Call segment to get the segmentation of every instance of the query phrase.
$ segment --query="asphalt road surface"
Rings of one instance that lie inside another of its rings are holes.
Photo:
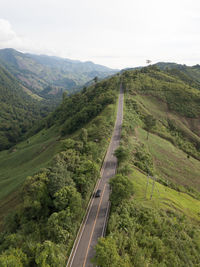
[[[110,178],[114,176],[116,171],[117,163],[117,159],[113,154],[120,142],[121,130],[123,118],[123,90],[122,85],[120,88],[119,101],[116,121],[112,137],[110,143],[101,171],[101,178],[97,188],[101,190],[101,195],[97,198],[93,198],[84,224],[81,231],[77,242],[72,253],[71,259],[67,266],[72,267],[90,267],[94,266],[91,261],[95,254],[94,248],[97,243],[99,237],[103,236],[105,231],[108,213],[109,207],[109,198],[110,190],[108,182]]]

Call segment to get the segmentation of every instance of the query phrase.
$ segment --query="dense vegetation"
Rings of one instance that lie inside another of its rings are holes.
[[[26,93],[16,79],[2,67],[0,65],[0,107],[1,111],[0,116],[0,150],[7,149],[18,142],[22,136],[24,134],[31,128],[36,120],[39,120],[43,117],[47,115],[50,109],[46,104],[39,101],[35,99]]]
[[[106,151],[108,141],[113,129],[115,116],[116,102],[119,89],[119,82],[117,76],[107,81],[98,83],[94,86],[72,96],[65,98],[61,106],[51,115],[40,126],[46,125],[46,127],[55,128],[62,134],[66,134],[70,131],[70,137],[64,137],[59,141],[62,145],[62,151],[56,155],[50,165],[32,176],[28,177],[23,185],[21,192],[22,203],[18,209],[6,218],[3,231],[0,236],[0,267],[8,263],[12,266],[64,266],[66,258],[69,253],[81,220],[95,184],[98,178],[102,160]],[[69,116],[74,116],[74,120],[73,128],[70,123],[67,130],[66,123],[69,119]],[[89,105],[90,101],[98,106],[98,110],[94,109]],[[86,106],[80,99],[89,99]],[[77,120],[82,113],[82,121]],[[80,128],[84,125],[85,128]]]
[[[190,222],[182,215],[176,212],[157,210],[155,208],[147,207],[133,200],[127,200],[129,201],[124,201],[118,206],[113,205],[112,212],[109,222],[108,233],[108,237],[100,239],[96,248],[96,264],[99,266],[107,266],[114,267],[118,266],[122,267],[135,266],[139,267],[150,266],[198,266],[200,259],[200,234],[199,227]],[[118,195],[112,191],[111,199],[115,196],[117,199]]]
[[[127,71],[122,74],[123,85],[126,91],[125,96],[124,118],[121,144],[115,153],[118,159],[118,174],[110,181],[112,192],[110,197],[111,209],[106,238],[101,238],[96,247],[96,255],[93,260],[97,266],[105,267],[126,266],[198,266],[200,261],[200,236],[199,225],[200,185],[199,181],[200,165],[199,136],[198,127],[194,122],[200,117],[199,102],[200,98],[199,91],[185,83],[176,76],[171,76],[168,71],[164,72],[153,66],[139,70]],[[149,176],[155,178],[147,178]]]
[[[200,154],[199,150],[200,146],[199,129],[197,125],[195,125],[195,119],[198,125],[200,114],[200,92],[198,89],[191,87],[177,78],[172,77],[167,73],[161,71],[154,66],[147,68],[145,68],[140,71],[125,72],[123,75],[124,79],[124,85],[127,89],[127,92],[131,95],[135,95],[135,98],[131,97],[126,100],[130,110],[129,116],[131,116],[131,110],[134,111],[139,119],[145,123],[145,117],[149,115],[152,112],[151,116],[157,121],[156,126],[151,129],[152,132],[155,132],[162,137],[170,141],[174,144],[178,146],[188,154],[200,159]],[[153,102],[161,103],[157,110],[153,110]],[[150,103],[146,103],[147,107],[145,107],[145,98]],[[161,112],[163,112],[161,120]]]
[[[200,235],[199,226],[200,184],[199,180],[200,166],[200,138],[199,134],[200,100],[200,92],[195,83],[187,82],[178,75],[171,75],[169,70],[163,71],[151,66],[140,70],[126,71],[121,74],[121,78],[125,91],[125,98],[124,119],[121,144],[115,153],[118,160],[118,174],[110,180],[112,191],[110,198],[111,202],[111,211],[106,238],[100,239],[96,247],[95,264],[102,267],[133,266],[198,266],[200,259]],[[82,92],[69,96],[64,95],[62,104],[51,114],[47,118],[35,125],[29,133],[29,143],[34,142],[38,135],[42,139],[48,131],[57,133],[52,141],[54,145],[60,144],[60,151],[51,162],[38,172],[27,178],[21,190],[21,206],[6,218],[0,238],[0,265],[4,266],[8,263],[12,266],[64,266],[84,212],[95,183],[98,178],[102,160],[107,147],[114,123],[114,115],[119,84],[119,75],[84,89]],[[31,145],[23,143],[21,147],[26,149]],[[155,177],[153,181],[150,177],[147,185],[147,175]],[[155,187],[153,192],[153,182]]]

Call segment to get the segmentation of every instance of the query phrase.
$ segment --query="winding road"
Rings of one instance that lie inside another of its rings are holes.
[[[97,243],[99,237],[104,236],[106,228],[110,204],[109,199],[110,190],[108,180],[115,175],[117,166],[117,160],[115,156],[114,157],[114,152],[119,145],[120,141],[121,131],[123,119],[123,101],[124,95],[122,86],[120,86],[119,100],[118,105],[117,116],[112,136],[101,171],[101,179],[97,182],[96,189],[101,189],[101,196],[97,198],[93,198],[90,204],[86,218],[83,224],[79,233],[66,267],[92,267],[91,259],[95,256],[95,252],[94,248]]]

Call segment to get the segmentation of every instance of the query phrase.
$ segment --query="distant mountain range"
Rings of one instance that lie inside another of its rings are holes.
[[[89,61],[87,62],[82,62],[77,60],[73,60],[50,56],[29,54],[22,53],[10,48],[6,49],[0,49],[0,64],[5,68],[13,75],[29,90],[33,93],[38,95],[43,98],[47,98],[54,97],[58,95],[62,95],[62,92],[65,91],[71,92],[82,86],[96,77],[96,76],[101,79],[106,77],[112,75],[118,71],[109,68],[101,65],[95,64]]]

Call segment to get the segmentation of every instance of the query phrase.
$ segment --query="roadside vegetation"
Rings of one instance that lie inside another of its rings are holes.
[[[24,163],[21,167],[26,168],[26,164],[33,163],[38,157],[31,154],[29,163],[25,157],[28,157],[32,145],[32,149],[37,151],[38,139],[44,141],[45,137],[43,134],[52,134],[51,144],[47,145],[47,155],[45,151],[41,151],[41,155],[47,158],[42,162],[40,157],[42,168],[34,173],[25,180],[22,174],[18,173],[18,184],[15,184],[15,179],[12,180],[10,176],[7,176],[7,186],[9,191],[9,178],[13,183],[12,191],[17,190],[21,184],[19,206],[15,211],[11,213],[6,217],[2,226],[3,230],[0,236],[0,266],[5,266],[9,262],[10,266],[64,266],[74,241],[79,226],[84,214],[95,184],[99,176],[102,161],[109,143],[114,125],[116,114],[118,91],[119,93],[119,80],[117,76],[108,80],[96,83],[95,85],[77,94],[64,98],[62,105],[44,121],[32,130],[31,136],[29,139],[29,144],[25,143],[18,144],[14,153],[22,153],[24,159]],[[0,193],[5,197],[3,191],[3,186]],[[9,156],[7,153],[7,159],[9,162]],[[53,160],[49,159],[54,155]]]
[[[93,260],[95,264],[102,267],[129,266],[198,266],[200,261],[200,173],[200,152],[199,148],[200,138],[196,121],[200,118],[199,102],[200,98],[199,90],[184,84],[182,80],[174,77],[165,72],[161,71],[154,66],[134,71],[127,71],[122,74],[125,91],[125,98],[124,117],[121,144],[115,153],[118,159],[118,174],[110,181],[112,192],[110,197],[111,205],[111,210],[106,237],[100,239],[96,247],[96,255]]]

